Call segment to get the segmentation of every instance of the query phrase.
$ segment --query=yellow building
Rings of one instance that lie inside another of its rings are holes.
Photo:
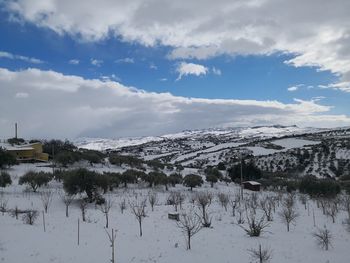
[[[18,161],[41,161],[45,162],[48,161],[49,157],[48,153],[43,153],[43,148],[41,142],[36,143],[21,145],[15,145],[13,146],[7,145],[4,147],[7,151],[15,156]]]

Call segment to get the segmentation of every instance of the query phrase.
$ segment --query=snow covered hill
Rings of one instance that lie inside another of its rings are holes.
[[[96,150],[109,151],[116,151],[124,155],[132,155],[148,161],[156,159],[164,163],[180,164],[186,167],[201,169],[210,166],[214,166],[223,163],[231,165],[238,161],[241,155],[245,155],[249,160],[253,160],[262,171],[273,172],[285,172],[289,173],[297,170],[304,175],[314,175],[318,177],[336,177],[350,170],[350,128],[325,129],[311,128],[300,128],[296,126],[284,126],[276,125],[259,127],[214,129],[187,131],[155,137],[147,137],[112,139],[101,139],[85,138],[74,141],[78,147]]]

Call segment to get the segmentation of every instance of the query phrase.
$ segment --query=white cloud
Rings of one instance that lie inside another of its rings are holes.
[[[212,70],[213,74],[217,75],[221,75],[222,73],[220,69],[213,67]]]
[[[91,64],[95,66],[99,67],[103,64],[103,60],[100,60],[91,58],[90,61]]]
[[[196,129],[212,127],[274,124],[330,127],[337,126],[350,125],[350,116],[330,114],[332,107],[318,104],[316,100],[307,101],[296,99],[291,103],[283,103],[276,101],[237,100],[188,98],[176,96],[169,93],[162,93],[148,92],[131,87],[127,87],[110,79],[103,80],[95,79],[85,79],[81,77],[72,75],[66,75],[53,71],[45,71],[37,69],[28,69],[16,71],[0,68],[0,129],[0,138],[11,136],[13,123],[18,121],[22,128],[22,135],[28,138],[72,138],[81,136],[104,137],[159,135],[189,129]],[[24,100],[20,100],[15,96],[20,93],[31,94]]]
[[[120,63],[133,64],[134,62],[134,58],[127,57],[125,58],[118,59],[114,62],[118,63]]]
[[[117,76],[114,74],[110,74],[112,75],[106,76],[104,75],[100,77],[101,80],[106,82],[111,81],[121,81],[121,79]]]
[[[296,91],[300,88],[297,86],[290,86],[292,87],[288,87],[287,90],[291,92],[294,91]]]
[[[5,58],[15,60],[21,60],[30,63],[34,64],[38,64],[45,63],[42,60],[35,58],[25,56],[14,54],[8,52],[2,51],[0,51],[0,58]]]
[[[73,65],[77,65],[81,62],[77,59],[71,59],[71,61],[70,59],[68,63]]]
[[[278,52],[288,53],[294,56],[285,63],[296,67],[307,66],[314,66],[322,70],[328,70],[340,76],[341,88],[337,83],[331,88],[346,91],[350,89],[350,18],[349,14],[350,6],[350,0],[314,0],[302,1],[278,0],[235,0],[201,1],[200,6],[196,0],[155,0],[151,1],[143,0],[126,1],[90,0],[88,4],[82,6],[79,2],[67,0],[48,0],[44,1],[30,0],[7,1],[5,7],[19,20],[30,21],[41,27],[47,27],[60,34],[66,33],[86,41],[96,41],[110,37],[116,37],[129,42],[137,42],[147,46],[165,45],[174,49],[169,53],[170,58],[182,59],[193,58],[202,59],[224,54],[233,55],[268,55]]]
[[[158,68],[154,63],[150,63],[149,67],[151,68],[149,69],[157,70]]]
[[[27,93],[23,92],[19,92],[15,94],[15,98],[26,98],[30,95]]]
[[[208,68],[202,65],[198,64],[191,63],[181,62],[178,66],[176,70],[179,74],[177,80],[180,80],[183,76],[192,75],[198,76],[202,75],[206,75],[208,71]]]

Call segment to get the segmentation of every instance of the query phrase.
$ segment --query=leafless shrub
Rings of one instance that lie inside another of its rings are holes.
[[[18,206],[16,206],[15,209],[11,210],[10,215],[11,213],[11,216],[16,218],[17,221],[18,219],[18,217],[20,213],[20,208],[19,210]]]
[[[154,205],[157,203],[158,199],[157,193],[152,191],[153,192],[149,192],[148,196],[148,200],[151,206],[152,211],[154,211]]]
[[[288,197],[283,201],[283,205],[282,209],[279,213],[279,215],[283,223],[285,223],[287,227],[287,231],[289,232],[290,228],[290,224],[296,224],[296,219],[297,219],[299,215],[296,211],[295,207],[294,206],[294,202],[292,198],[288,198]]]
[[[227,207],[230,200],[228,194],[223,193],[219,192],[221,193],[218,193],[218,199],[222,207],[224,207],[225,211],[227,211]]]
[[[80,204],[79,202],[79,207],[81,211],[82,215],[82,219],[84,223],[86,220],[86,211],[88,204],[88,203],[85,199],[81,199]]]
[[[19,215],[22,214],[24,214],[28,212],[28,210],[23,210],[18,208],[18,206],[14,207],[16,208],[10,210],[10,214],[11,216],[16,218],[17,221],[19,219]]]
[[[126,200],[124,199],[119,203],[119,208],[120,208],[122,215],[123,213],[126,208]]]
[[[211,223],[211,217],[210,219],[207,210],[211,203],[212,198],[212,194],[209,192],[199,192],[198,194],[197,192],[196,201],[197,205],[199,208],[201,212],[202,216],[202,223],[204,227],[210,227]]]
[[[63,193],[62,195],[61,193],[61,198],[63,202],[65,205],[66,217],[69,217],[69,207],[73,201],[75,197],[75,195],[72,195]]]
[[[49,190],[45,191],[44,191],[40,193],[40,198],[42,202],[45,212],[46,213],[48,212],[48,208],[50,207],[52,200],[53,196],[53,192]]]
[[[142,221],[144,217],[146,217],[145,209],[146,205],[146,199],[142,199],[144,200],[138,201],[130,202],[130,206],[133,214],[134,214],[136,218],[139,223],[139,231],[141,237],[142,235]]]
[[[266,223],[265,218],[263,215],[259,220],[256,218],[256,214],[252,211],[248,214],[249,213],[246,214],[247,222],[248,226],[246,227],[240,225],[246,232],[249,236],[253,237],[257,237],[261,235],[265,228],[266,228],[269,226],[269,222],[267,222]]]
[[[250,249],[248,250],[253,260],[255,260],[260,263],[264,263],[269,262],[272,257],[272,253],[271,249],[267,248],[262,248],[261,244],[259,244],[259,247],[255,249],[255,248]]]
[[[108,219],[109,212],[113,205],[113,201],[111,197],[109,195],[109,197],[105,199],[105,201],[101,204],[99,205],[99,209],[104,215],[105,213],[106,222],[106,226],[104,227],[108,228],[109,224],[109,217]]]
[[[191,248],[191,237],[193,236],[201,230],[203,226],[202,225],[201,218],[196,214],[192,212],[188,212],[180,215],[179,221],[177,221],[177,225],[186,237],[186,247],[189,251]]]
[[[325,225],[323,229],[319,229],[315,232],[312,234],[315,238],[318,245],[323,249],[328,250],[332,245],[332,235],[330,231],[329,231]]]
[[[35,221],[39,215],[39,212],[35,210],[27,210],[24,214],[22,218],[23,222],[26,224],[33,225]]]

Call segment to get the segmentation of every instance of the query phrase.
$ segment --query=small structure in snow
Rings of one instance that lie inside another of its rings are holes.
[[[259,182],[253,181],[244,181],[246,182],[242,182],[244,190],[245,189],[246,189],[254,191],[260,191],[261,184]]]
[[[168,213],[168,219],[179,221],[179,213]]]

